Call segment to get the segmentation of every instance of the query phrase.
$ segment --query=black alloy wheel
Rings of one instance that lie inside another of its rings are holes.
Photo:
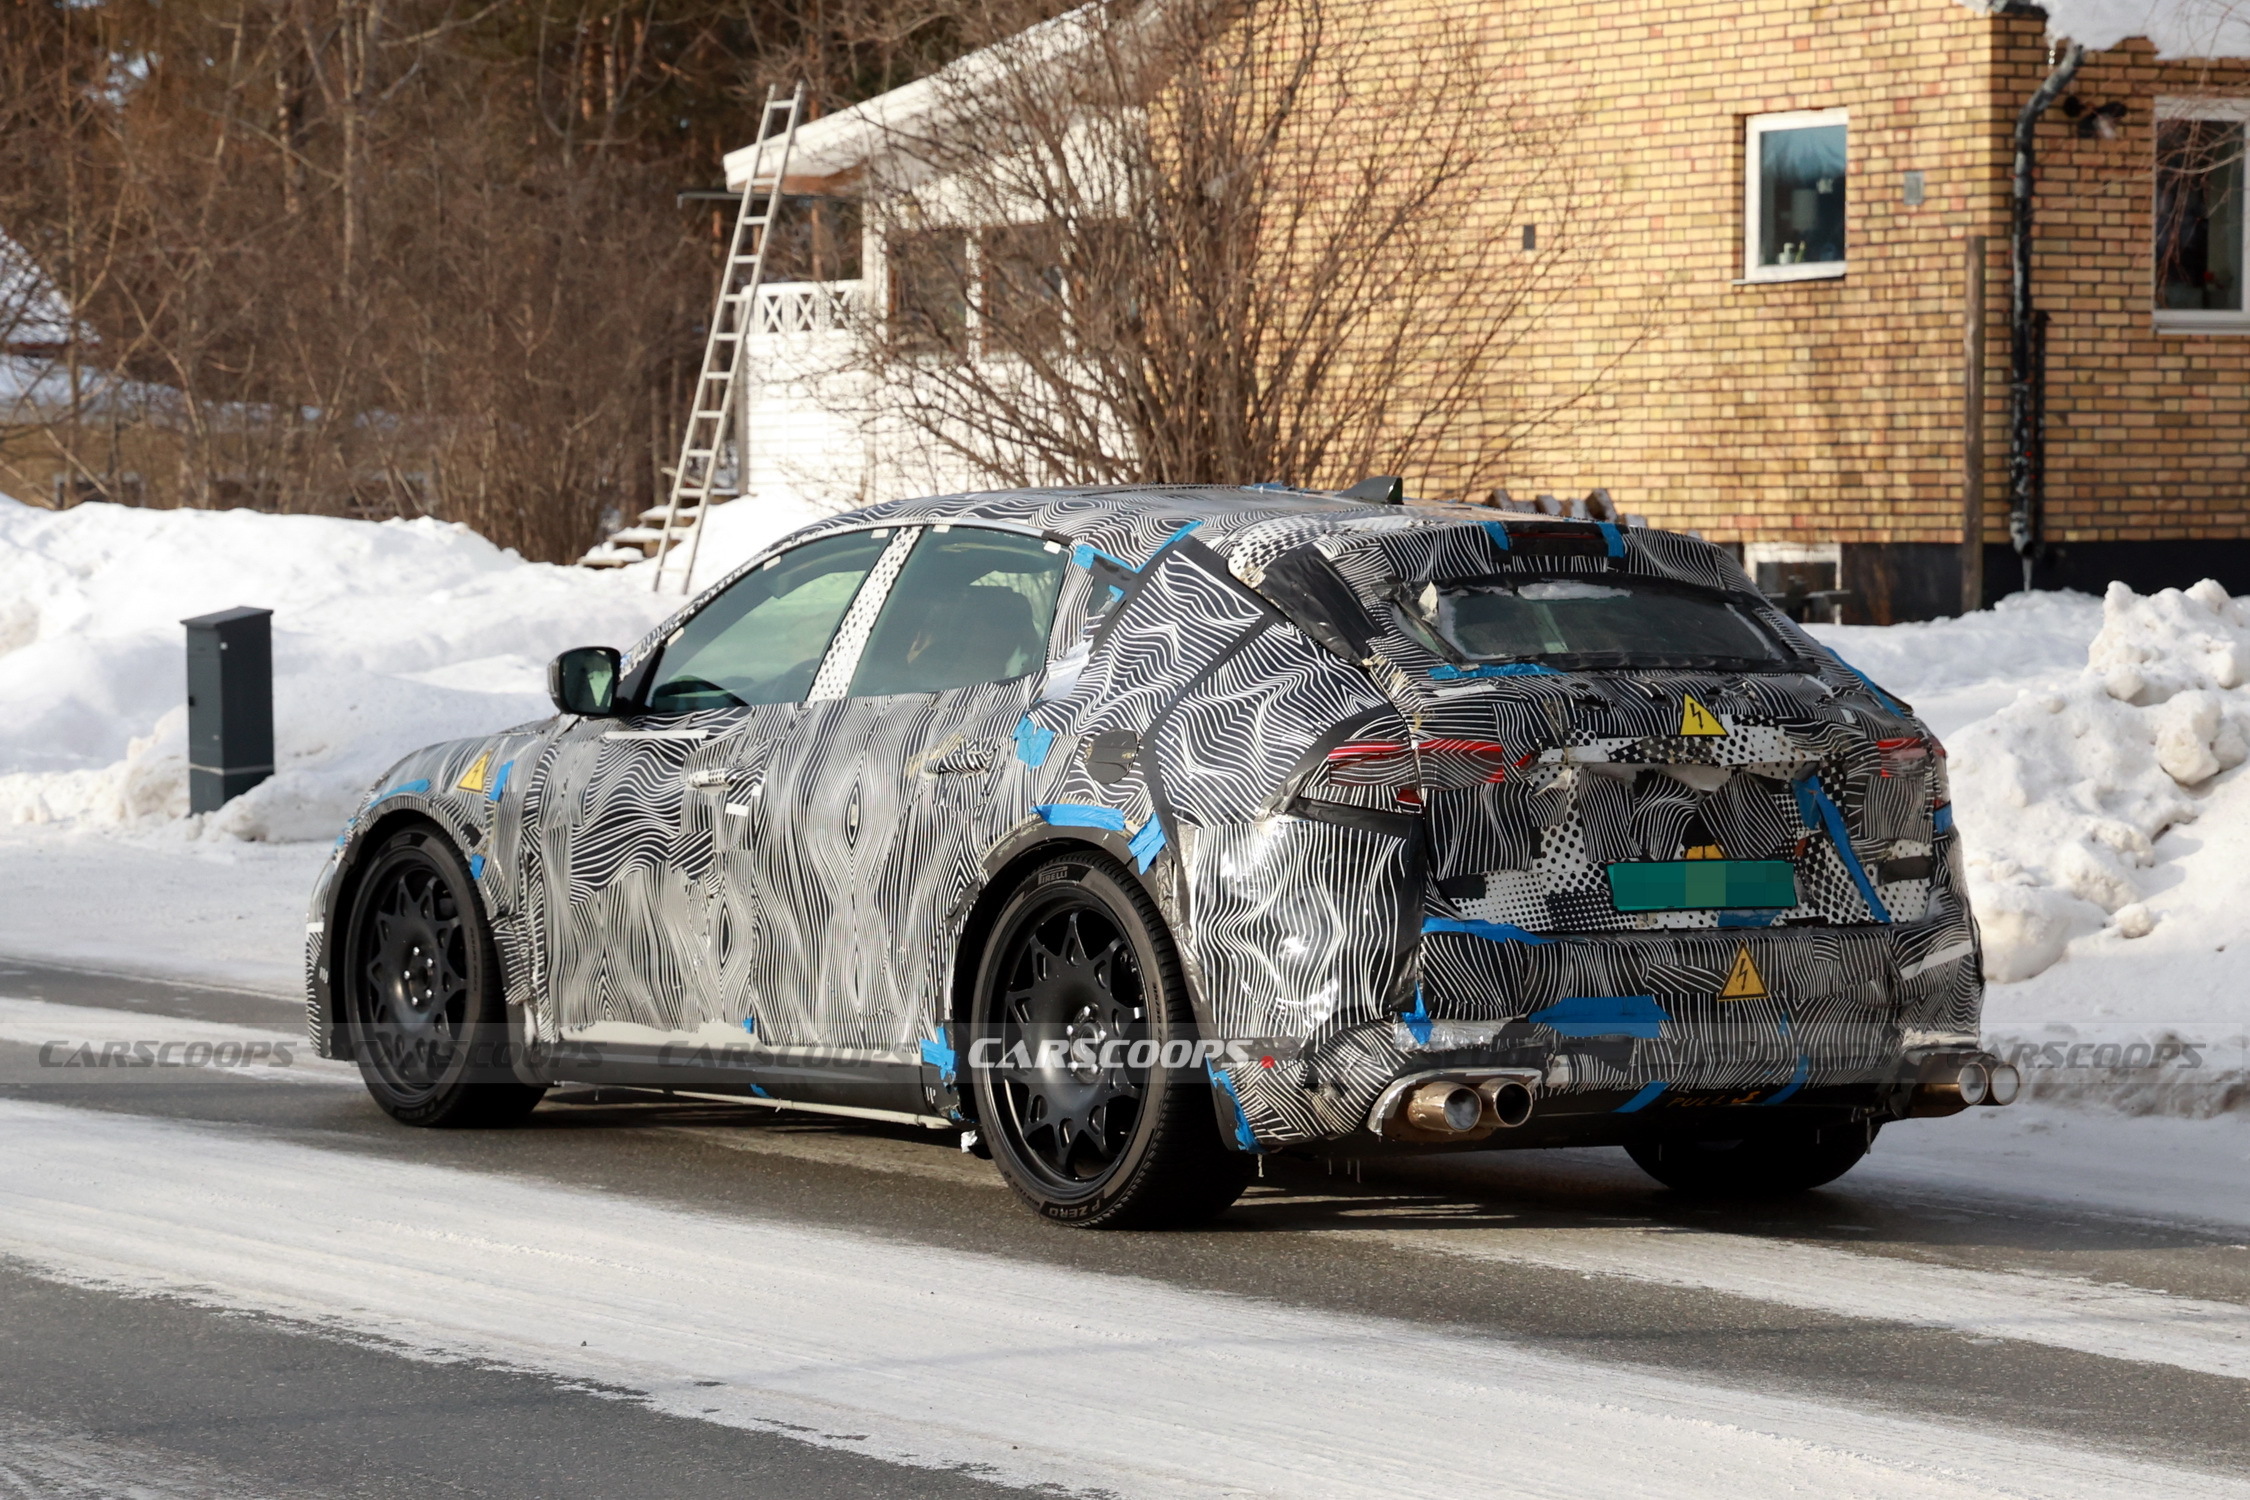
[[[1219,1213],[1241,1193],[1255,1158],[1228,1149],[1220,1137],[1207,1076],[1192,1055],[1194,1025],[1176,955],[1152,901],[1124,872],[1100,855],[1058,857],[1032,871],[997,914],[980,968],[970,1035],[969,1069],[980,1128],[1005,1179],[1030,1206],[1052,1220],[1086,1228],[1142,1228],[1198,1222]]]
[[[514,1070],[512,1037],[492,941],[468,871],[448,841],[429,828],[412,828],[395,834],[373,853],[356,884],[342,960],[338,967],[355,1057],[369,1092],[386,1112],[403,1123],[431,1126],[485,1126],[511,1123],[530,1111],[545,1090],[521,1081]]]
[[[1780,1198],[1819,1187],[1845,1174],[1869,1152],[1877,1125],[1859,1121],[1831,1121],[1822,1123],[1764,1125],[1724,1135],[1707,1127],[1700,1133],[1681,1132],[1643,1138],[1627,1144],[1628,1154],[1645,1172],[1673,1190],[1696,1197],[1758,1199]]]

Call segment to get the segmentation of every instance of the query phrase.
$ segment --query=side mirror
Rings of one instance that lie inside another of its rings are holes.
[[[548,689],[555,706],[563,713],[591,717],[608,717],[615,712],[614,698],[620,675],[621,655],[614,647],[578,647],[561,653],[548,667]]]

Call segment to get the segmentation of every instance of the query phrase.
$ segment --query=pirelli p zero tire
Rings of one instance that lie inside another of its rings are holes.
[[[432,828],[412,828],[394,834],[373,852],[355,885],[338,973],[343,989],[344,1015],[363,1080],[379,1106],[402,1123],[439,1128],[511,1125],[528,1113],[545,1091],[518,1080],[513,1065],[514,1044],[492,941],[467,868],[450,843]]]
[[[1656,1180],[1679,1192],[1700,1197],[1762,1199],[1784,1197],[1824,1185],[1845,1174],[1868,1153],[1875,1128],[1859,1121],[1766,1126],[1724,1134],[1706,1127],[1702,1132],[1659,1135],[1629,1143],[1626,1149],[1636,1164]]]
[[[1092,852],[1057,857],[1033,869],[998,912],[980,961],[972,1008],[968,1065],[980,1129],[1006,1181],[1035,1211],[1061,1224],[1100,1229],[1176,1227],[1208,1220],[1236,1200],[1249,1179],[1255,1159],[1227,1148],[1220,1138],[1207,1073],[1195,1058],[1193,1018],[1176,953],[1153,902],[1113,861]]]

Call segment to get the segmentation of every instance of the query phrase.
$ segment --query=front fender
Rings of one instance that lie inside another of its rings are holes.
[[[349,1039],[340,1026],[340,999],[331,978],[360,860],[404,820],[434,825],[453,841],[467,860],[481,907],[494,936],[509,1004],[523,1003],[531,993],[531,955],[521,896],[519,847],[523,792],[538,751],[553,732],[552,723],[523,726],[492,735],[441,743],[410,753],[376,780],[363,804],[347,821],[314,884],[307,921],[306,988],[308,1034],[317,1056],[349,1057]]]

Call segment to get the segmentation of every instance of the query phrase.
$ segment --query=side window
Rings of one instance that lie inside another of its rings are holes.
[[[803,700],[843,616],[889,541],[888,531],[850,533],[815,541],[783,554],[740,579],[687,622],[661,653],[645,702],[650,712],[669,713]]]
[[[853,697],[925,693],[1021,677],[1044,666],[1048,634],[1066,559],[1060,548],[1037,538],[970,527],[926,531],[903,566],[869,638],[850,689]]]
[[[2246,213],[2245,120],[2250,117],[2250,100],[2159,99],[2154,212],[2157,322],[2160,327],[2250,328],[2250,310],[2244,296],[2246,230],[2250,230],[2250,213]]]
[[[1796,280],[1844,275],[1846,268],[1846,198],[1848,159],[1848,115],[1841,109],[1756,116],[1746,122],[1745,280],[1756,281]]]

